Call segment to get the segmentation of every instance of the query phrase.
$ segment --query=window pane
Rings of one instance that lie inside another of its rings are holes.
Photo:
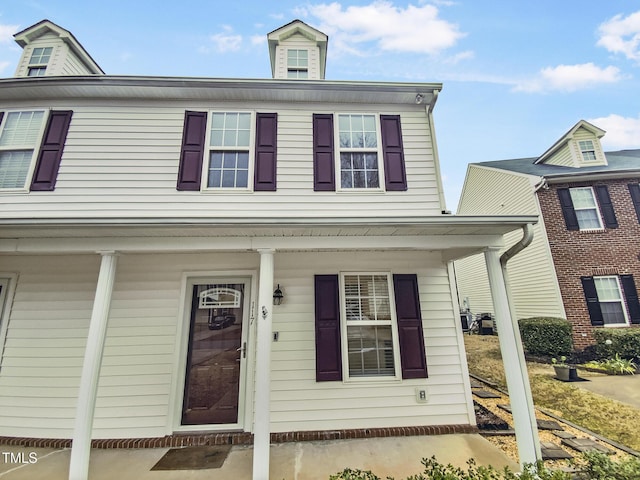
[[[366,188],[365,173],[364,171],[353,170],[353,188]]]
[[[44,115],[43,111],[26,111],[24,112],[11,112],[6,115],[5,124],[0,137],[0,146],[18,146],[35,147],[37,142]]]
[[[378,172],[376,171],[367,171],[366,174],[366,188],[377,188],[379,187],[379,183]]]
[[[223,146],[236,146],[237,136],[237,131],[235,130],[226,130],[224,131],[223,140]]]
[[[223,144],[223,130],[212,130],[211,132],[211,136],[210,145],[213,146],[222,146]]]
[[[616,300],[621,300],[621,296],[617,279],[616,277],[595,277],[594,280],[599,301]]]
[[[240,130],[238,131],[237,142],[237,146],[244,146],[248,147],[249,146],[250,138],[250,134],[249,130]]]
[[[347,326],[347,333],[349,376],[355,377],[368,376],[395,376],[392,334],[391,326]]]
[[[570,188],[570,193],[574,207],[574,208],[578,209],[585,208],[592,208],[596,207],[595,199],[591,188]]]
[[[208,182],[208,187],[212,187],[219,188],[221,185],[221,170],[217,169],[212,169],[209,171]]]
[[[341,174],[341,187],[344,188],[353,188],[353,181],[351,172],[350,170],[348,171],[342,171]]]
[[[211,162],[210,166],[213,168],[221,168],[222,166],[222,153],[220,152],[212,152],[211,155]]]
[[[248,169],[249,157],[249,156],[247,152],[241,152],[237,153],[237,168],[240,169]]]
[[[27,150],[23,151],[8,151],[0,152],[0,188],[23,188],[26,182],[26,178],[31,162],[33,154],[33,150]]]
[[[234,187],[235,185],[235,170],[224,170],[222,173],[222,187]]]
[[[625,324],[626,320],[624,315],[622,303],[620,302],[605,302],[600,304],[601,310],[603,315],[603,319],[605,324]]]
[[[223,154],[223,167],[226,169],[235,169],[236,165],[236,153],[234,152],[227,152]]]
[[[213,113],[212,116],[212,128],[215,129],[223,129],[224,127],[224,120],[225,114],[223,113]]]
[[[248,113],[240,113],[238,117],[238,129],[243,130],[250,130],[250,123],[251,115]]]
[[[578,224],[580,229],[597,229],[602,228],[596,211],[597,210],[592,209],[588,210],[576,210],[576,216],[578,220]]]
[[[234,186],[241,188],[247,187],[248,181],[248,171],[246,170],[239,170],[237,171],[236,180],[236,185]]]
[[[234,130],[237,129],[238,125],[238,114],[236,113],[226,113],[225,116],[225,121],[224,128],[226,129],[230,129]]]
[[[235,152],[226,151],[222,152],[212,152],[211,155],[208,178],[208,186],[212,188],[235,188],[233,187],[246,188],[248,185],[248,152]]]

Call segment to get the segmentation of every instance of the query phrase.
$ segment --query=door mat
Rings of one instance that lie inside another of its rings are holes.
[[[231,445],[220,445],[218,446],[200,446],[177,448],[171,448],[150,470],[195,470],[221,468],[231,449]]]

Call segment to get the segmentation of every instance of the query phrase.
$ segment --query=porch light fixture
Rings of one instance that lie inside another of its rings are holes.
[[[282,291],[280,288],[279,283],[273,294],[273,304],[275,305],[279,305],[282,303],[284,296]]]

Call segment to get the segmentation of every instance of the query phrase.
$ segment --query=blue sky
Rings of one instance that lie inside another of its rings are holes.
[[[434,113],[437,138],[448,209],[455,211],[468,162],[539,156],[581,118],[608,131],[602,142],[606,150],[640,147],[640,1],[539,0],[533,3],[502,0],[325,1],[283,0],[275,2],[254,1],[208,1],[160,2],[156,0],[112,0],[106,2],[59,0],[23,0],[0,2],[0,77],[13,76],[20,52],[11,35],[45,18],[72,32],[107,74],[260,78],[271,77],[265,35],[296,17],[330,35],[326,79],[411,82],[442,82],[444,86]]]

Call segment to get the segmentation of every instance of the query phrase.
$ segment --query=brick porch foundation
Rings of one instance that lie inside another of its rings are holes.
[[[271,434],[271,443],[330,440],[372,438],[383,437],[392,437],[470,433],[479,433],[477,427],[469,425],[441,425],[439,426],[422,426],[383,428],[349,429],[335,430],[282,432]],[[175,434],[162,437],[115,439],[92,439],[92,448],[104,449],[151,448],[163,448],[189,446],[214,445],[251,445],[253,441],[253,435],[249,433],[226,432],[225,433],[189,434]],[[0,437],[0,445],[16,446],[36,448],[70,448],[72,443],[71,439],[59,439],[12,437]]]

